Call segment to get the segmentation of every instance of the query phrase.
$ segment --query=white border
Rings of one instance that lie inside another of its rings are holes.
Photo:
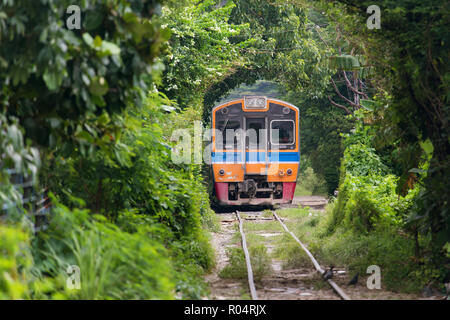
[[[270,143],[273,145],[293,145],[296,143],[295,132],[295,121],[291,119],[274,119],[270,121]],[[275,121],[291,121],[293,124],[293,138],[294,138],[292,143],[273,143],[272,140],[272,123]]]

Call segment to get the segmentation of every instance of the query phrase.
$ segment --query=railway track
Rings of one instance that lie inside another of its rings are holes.
[[[323,276],[326,271],[322,268],[318,262],[307,248],[287,227],[274,211],[272,211],[273,219],[266,219],[268,218],[258,219],[263,221],[265,220],[278,221],[281,225],[285,232],[291,236],[305,252],[311,261],[314,266],[316,270],[320,275],[321,280],[317,281],[326,281],[340,298],[344,300],[350,300],[350,297],[331,279],[323,280]],[[242,248],[244,252],[246,262],[248,279],[248,283],[252,300],[257,300],[259,299],[258,295],[254,281],[253,273],[249,251],[248,251],[246,238],[244,230],[244,220],[258,220],[256,219],[243,219],[241,216],[239,211],[235,212],[237,218],[239,222],[239,227],[241,238]]]

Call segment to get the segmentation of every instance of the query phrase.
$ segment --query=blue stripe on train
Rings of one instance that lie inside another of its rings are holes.
[[[242,152],[211,152],[211,158],[212,162],[227,162],[231,163],[236,162],[242,162]],[[269,162],[299,162],[300,156],[298,152],[269,152],[268,158]],[[246,162],[265,162],[265,152],[246,152]]]

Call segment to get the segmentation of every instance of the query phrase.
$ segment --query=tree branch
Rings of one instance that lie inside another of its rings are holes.
[[[342,109],[348,114],[352,114],[352,113],[348,108],[333,101],[330,97],[329,95],[328,98],[328,99],[332,105]]]
[[[333,79],[331,77],[331,81],[334,88],[337,94],[348,103],[352,106],[358,109],[358,108],[362,107],[360,105],[353,102],[340,93],[340,92],[335,83]]]
[[[347,85],[350,89],[351,90],[355,93],[361,95],[366,99],[368,99],[368,95],[361,91],[360,91],[356,88],[351,85],[351,83],[348,78],[345,71],[343,71],[343,74]]]

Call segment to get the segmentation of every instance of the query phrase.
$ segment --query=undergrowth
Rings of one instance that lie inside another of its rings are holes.
[[[271,261],[267,249],[264,245],[256,245],[248,247],[254,279],[256,282],[260,281],[265,276],[272,273]],[[242,280],[247,278],[247,269],[244,252],[242,248],[230,248],[227,253],[229,258],[229,264],[223,268],[219,274],[219,276],[223,278],[242,279]]]

